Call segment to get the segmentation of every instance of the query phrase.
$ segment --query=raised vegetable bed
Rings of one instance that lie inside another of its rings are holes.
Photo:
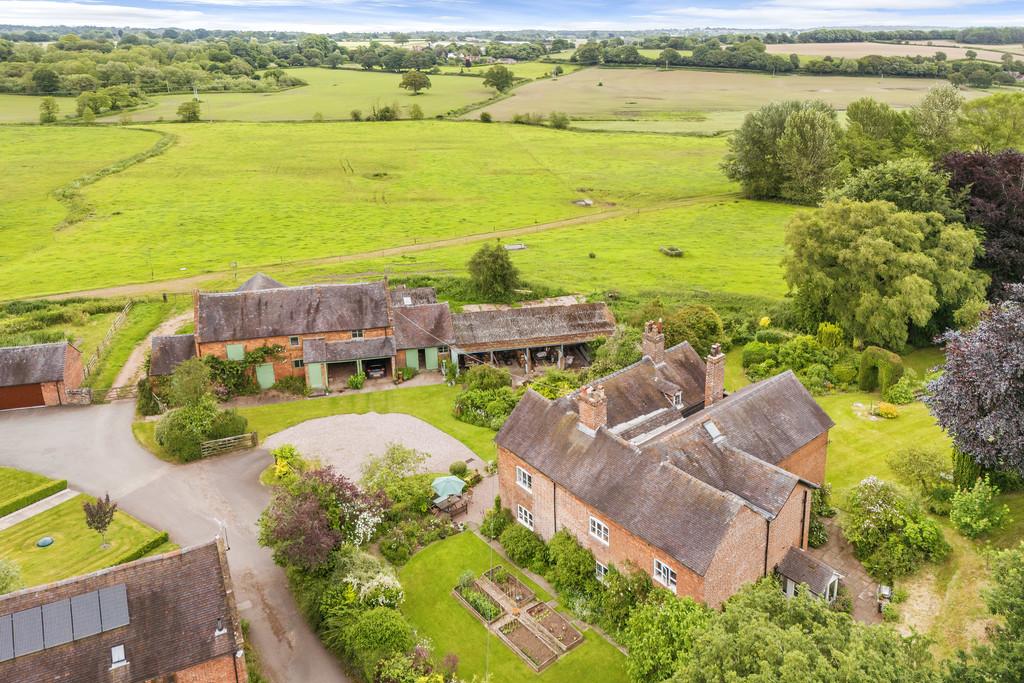
[[[497,602],[490,597],[479,583],[475,581],[469,586],[457,586],[453,591],[453,595],[480,620],[489,625],[503,616],[504,610]]]
[[[533,601],[535,597],[534,593],[505,568],[499,565],[489,569],[484,576],[502,592],[515,606],[521,608]]]
[[[524,624],[518,618],[501,626],[498,630],[501,635],[535,670],[540,671],[557,658],[557,653],[545,643]]]
[[[528,609],[528,614],[545,630],[561,643],[566,650],[570,649],[583,641],[583,635],[562,615],[542,602]]]

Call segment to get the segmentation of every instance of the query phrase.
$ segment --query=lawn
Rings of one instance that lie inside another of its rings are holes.
[[[0,467],[0,518],[66,488],[66,482],[59,482],[34,473],[6,467]]]
[[[851,101],[868,95],[897,107],[907,107],[916,104],[930,88],[947,82],[943,80],[910,78],[869,78],[836,76],[778,75],[745,72],[680,69],[662,70],[648,68],[606,68],[586,69],[556,81],[540,80],[515,89],[513,96],[489,105],[486,109],[498,120],[509,120],[514,113],[564,111],[575,119],[609,120],[663,118],[677,112],[747,112],[767,103],[787,99],[822,99],[838,109],[844,109]],[[694,129],[702,133],[722,130],[722,123],[710,116],[704,129]],[[968,90],[963,93],[969,98],[985,95],[984,91]]]
[[[91,375],[86,379],[86,385],[97,389],[110,388],[133,350],[170,314],[174,307],[173,303],[158,301],[143,301],[135,304],[129,312],[127,321],[115,334],[112,342]]]
[[[403,109],[403,116],[408,116],[408,107],[418,104],[426,117],[435,117],[493,97],[496,91],[485,87],[480,79],[430,75],[432,88],[416,96],[398,87],[403,75],[395,73],[349,69],[301,68],[289,70],[289,74],[304,79],[309,85],[277,92],[259,93],[200,93],[201,118],[208,120],[251,121],[310,121],[318,112],[327,120],[350,120],[352,110],[358,109],[366,116],[373,105],[389,105],[397,102]],[[152,97],[157,105],[130,113],[133,121],[176,120],[178,105],[193,98],[190,93]],[[120,115],[109,115],[105,120],[116,121]]]
[[[430,639],[438,656],[452,651],[459,657],[459,676],[466,679],[489,674],[493,683],[511,683],[527,680],[598,683],[620,683],[628,680],[622,654],[592,630],[585,631],[585,641],[539,675],[535,673],[506,645],[494,636],[450,594],[461,573],[468,569],[479,574],[502,560],[485,542],[471,532],[465,532],[434,544],[416,554],[398,573],[407,595],[402,610],[421,635]],[[513,572],[544,600],[551,598],[512,567]]]
[[[33,586],[83,574],[110,566],[129,553],[143,546],[157,536],[158,532],[122,512],[117,512],[107,535],[109,547],[102,550],[100,536],[86,526],[82,504],[89,499],[83,494],[0,532],[0,557],[14,561],[20,569],[22,582],[26,586]],[[38,548],[34,543],[44,536],[51,536],[55,542],[47,548]]]
[[[261,439],[306,420],[343,413],[403,413],[419,418],[457,439],[486,461],[493,461],[496,457],[496,448],[493,442],[495,434],[492,430],[459,421],[452,414],[452,404],[459,389],[443,385],[426,386],[362,393],[346,393],[336,396],[243,408],[238,411],[249,420],[249,429],[258,433]],[[142,435],[139,440],[144,442],[149,437]]]
[[[125,157],[157,141],[154,133],[121,128],[0,127],[0,169],[16,192],[0,206],[0,224],[15,225],[0,270],[0,293],[15,297],[180,277],[206,272],[269,266],[287,261],[322,258],[499,230],[734,191],[717,167],[726,141],[644,135],[579,133],[532,127],[434,121],[378,123],[162,125],[179,140],[163,154],[98,181],[83,190],[84,199],[94,207],[93,216],[67,229],[55,231],[65,212],[48,193],[75,176],[108,163],[111,149]],[[597,205],[588,209],[572,203],[585,196]],[[487,161],[480,161],[480,149],[487,149]]]

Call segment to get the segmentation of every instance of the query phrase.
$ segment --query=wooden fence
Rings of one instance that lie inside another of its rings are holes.
[[[256,447],[258,444],[258,437],[256,432],[250,432],[241,435],[208,441],[201,443],[201,455],[205,458],[213,455],[217,455],[237,450]]]
[[[106,334],[84,367],[84,373],[85,377],[89,377],[95,369],[101,358],[111,343],[116,332],[123,326],[127,319],[129,313],[133,306],[133,301],[129,300],[125,306],[118,314],[112,322]]]

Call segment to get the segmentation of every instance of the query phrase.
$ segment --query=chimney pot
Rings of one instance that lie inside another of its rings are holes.
[[[642,341],[642,351],[644,356],[648,357],[657,365],[665,362],[665,341],[663,331],[663,324],[660,318],[657,322],[653,321],[649,321],[645,323]]]
[[[603,426],[607,426],[607,399],[603,385],[591,386],[586,384],[580,391],[578,403],[579,418],[581,425],[592,431],[596,431]]]

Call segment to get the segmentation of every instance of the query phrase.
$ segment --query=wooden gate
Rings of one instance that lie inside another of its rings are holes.
[[[203,458],[242,449],[253,448],[258,445],[258,439],[256,431],[235,436],[203,442],[201,444],[201,454]]]

